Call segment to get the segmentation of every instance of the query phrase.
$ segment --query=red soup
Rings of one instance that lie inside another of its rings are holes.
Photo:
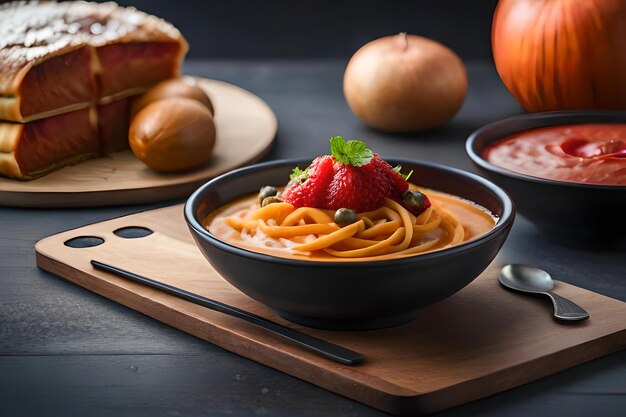
[[[626,185],[626,124],[584,124],[555,126],[528,130],[507,137],[491,145],[485,149],[483,157],[493,164],[520,173],[542,178],[581,183],[608,185]]]

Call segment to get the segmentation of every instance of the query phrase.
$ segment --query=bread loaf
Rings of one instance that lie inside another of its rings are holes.
[[[111,146],[111,135],[128,131],[128,116],[111,117],[113,113],[121,116],[120,108],[127,108],[127,98],[143,93],[153,85],[163,80],[180,75],[180,67],[188,46],[180,32],[170,23],[130,7],[121,7],[114,3],[77,2],[14,2],[0,6],[0,119],[4,121],[0,127],[0,174],[23,179],[27,179],[42,175],[48,171],[86,158],[116,150],[126,143],[126,132],[121,143]],[[50,157],[28,154],[35,149],[48,152],[53,147],[64,150],[52,152]],[[85,120],[90,124],[89,135],[84,124]],[[25,140],[29,141],[28,145],[20,143]],[[108,120],[99,120],[104,115]]]

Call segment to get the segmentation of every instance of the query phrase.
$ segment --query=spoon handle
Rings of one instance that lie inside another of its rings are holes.
[[[590,317],[589,316],[588,312],[573,302],[552,292],[544,292],[551,298],[554,308],[554,317],[560,320],[574,321],[579,320],[584,320]]]

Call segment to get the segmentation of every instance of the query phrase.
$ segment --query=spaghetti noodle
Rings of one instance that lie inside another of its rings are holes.
[[[213,234],[227,241],[263,252],[289,257],[330,260],[339,258],[347,260],[411,256],[456,245],[473,237],[476,233],[460,222],[454,213],[445,208],[453,204],[468,205],[460,208],[466,213],[474,209],[490,220],[478,219],[488,226],[480,226],[487,230],[495,224],[493,218],[471,203],[454,197],[434,192],[434,200],[432,206],[417,216],[412,214],[398,202],[387,198],[383,206],[373,211],[358,213],[354,223],[341,227],[333,221],[334,211],[307,207],[297,208],[286,202],[270,204],[260,208],[250,200],[244,200],[208,217],[204,224]]]

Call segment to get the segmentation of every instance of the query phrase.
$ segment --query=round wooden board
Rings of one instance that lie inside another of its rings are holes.
[[[277,119],[270,107],[258,97],[243,89],[224,82],[198,78],[199,84],[209,95],[216,109],[215,119],[217,139],[212,159],[204,166],[195,170],[179,174],[162,174],[152,170],[135,158],[130,150],[91,160],[61,169],[41,178],[25,182],[0,177],[0,205],[23,207],[82,207],[148,203],[186,197],[204,182],[218,175],[260,159],[271,147],[277,131]]]

